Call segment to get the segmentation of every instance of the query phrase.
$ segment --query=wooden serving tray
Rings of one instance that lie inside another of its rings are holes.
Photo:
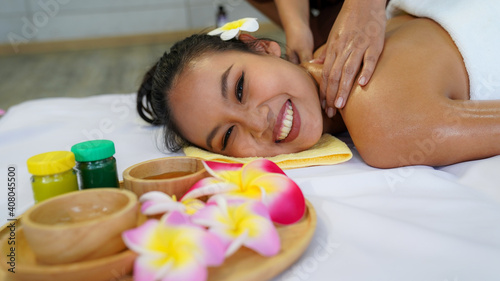
[[[0,230],[0,247],[2,255],[0,257],[0,281],[14,280],[39,281],[85,281],[90,280],[97,281],[101,280],[126,281],[133,280],[131,273],[133,262],[137,255],[128,249],[115,255],[95,260],[64,265],[42,265],[37,263],[34,255],[25,240],[22,228],[22,218],[16,222],[16,262],[15,273],[8,272],[7,255],[11,246],[7,242],[10,234],[9,223],[5,224]],[[222,266],[209,268],[208,281],[223,281],[236,280],[240,281],[253,280],[268,280],[276,276],[295,262],[307,248],[313,236],[317,222],[316,213],[311,203],[306,200],[307,211],[301,221],[291,225],[277,227],[281,242],[281,250],[277,255],[270,257],[264,257],[250,249],[243,247],[223,262]]]
[[[101,281],[112,280],[116,281],[125,276],[132,271],[134,261],[137,256],[137,254],[128,249],[114,255],[93,260],[86,261],[68,264],[54,265],[49,265],[39,264],[36,260],[35,256],[28,244],[23,231],[22,219],[18,219],[16,223],[15,238],[16,257],[15,264],[15,273],[8,272],[7,255],[13,245],[8,245],[8,239],[10,235],[9,224],[4,225],[0,231],[0,247],[2,254],[0,257],[0,281],[12,281],[16,280],[23,281],[86,281],[90,280]]]
[[[265,257],[258,254],[252,250],[244,247],[240,248],[237,252],[225,260],[223,264],[219,267],[209,268],[208,280],[212,281],[221,280],[236,280],[240,281],[255,280],[268,280],[274,277],[286,269],[296,261],[308,247],[316,228],[317,220],[316,213],[311,203],[306,200],[306,211],[304,217],[297,223],[290,225],[277,227],[281,242],[281,250],[277,255],[270,257]]]

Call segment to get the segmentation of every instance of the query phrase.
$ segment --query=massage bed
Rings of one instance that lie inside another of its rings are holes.
[[[439,167],[423,166],[412,166],[393,169],[379,169],[368,166],[360,157],[348,134],[336,136],[346,144],[353,156],[347,161],[333,165],[306,166],[284,170],[300,187],[307,200],[311,202],[317,214],[317,228],[309,246],[298,261],[274,279],[286,281],[313,280],[364,281],[500,281],[500,156]],[[162,145],[162,129],[145,123],[135,112],[135,94],[110,94],[81,98],[51,98],[28,101],[12,107],[0,120],[0,182],[1,186],[0,219],[3,224],[9,220],[7,179],[9,167],[14,167],[17,184],[15,216],[19,216],[34,204],[26,161],[31,156],[48,151],[69,150],[75,143],[95,139],[108,139],[115,142],[117,165],[120,176],[127,167],[146,160],[184,154],[167,152]],[[422,17],[441,17],[440,24],[448,28],[464,57],[471,83],[471,93],[475,99],[489,99],[500,92],[498,65],[498,49],[491,45],[483,46],[480,52],[474,51],[476,45],[498,37],[498,25],[487,21],[498,17],[496,2],[483,0],[474,3],[475,11],[460,9],[460,5],[469,5],[470,1],[460,0],[439,1],[429,0],[414,1],[392,0],[390,9],[394,15],[400,12],[396,7],[403,7]],[[480,33],[466,21],[474,21],[475,17],[485,18]],[[432,153],[432,142],[427,142],[416,153]],[[451,13],[451,6],[458,7],[458,13]],[[451,28],[451,23],[457,23],[456,29]]]
[[[349,281],[374,280],[475,281],[500,280],[500,156],[441,167],[413,166],[394,169],[377,169],[364,164],[348,134],[337,136],[352,150],[353,158],[341,164],[314,166],[285,170],[286,174],[296,182],[317,212],[317,227],[309,247],[299,260],[274,280],[332,280]],[[26,161],[31,156],[48,151],[69,150],[74,143],[94,139],[109,139],[115,143],[119,176],[130,165],[156,158],[184,155],[165,151],[161,143],[162,129],[145,123],[135,112],[135,94],[108,94],[81,98],[50,98],[27,101],[10,108],[0,120],[0,143],[1,223],[6,223],[9,217],[7,202],[7,181],[8,167],[15,167],[17,183],[15,216],[19,216],[34,203]]]

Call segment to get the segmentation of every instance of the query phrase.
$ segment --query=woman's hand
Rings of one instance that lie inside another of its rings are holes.
[[[313,62],[324,64],[320,89],[320,99],[324,110],[330,118],[334,116],[337,108],[343,108],[353,85],[354,80],[363,64],[358,80],[358,84],[365,87],[372,75],[383,48],[386,21],[385,10],[386,0],[374,0],[370,1],[358,0],[346,0],[331,30],[325,47],[318,57]]]

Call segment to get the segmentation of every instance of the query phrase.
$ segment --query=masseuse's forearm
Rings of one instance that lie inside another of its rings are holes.
[[[344,3],[356,3],[362,5],[366,5],[367,2],[374,4],[385,9],[385,7],[387,4],[387,0],[345,0]]]
[[[276,4],[283,28],[285,32],[293,30],[297,24],[303,25],[304,24],[309,25],[309,0],[275,0],[275,4]]]

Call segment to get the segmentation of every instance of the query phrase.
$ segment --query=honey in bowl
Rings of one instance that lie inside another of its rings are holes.
[[[149,176],[142,178],[147,180],[164,179],[170,179],[185,176],[192,174],[192,172],[190,171],[171,171],[173,172],[168,172],[156,175]]]
[[[123,187],[134,192],[139,197],[148,192],[153,191],[158,191],[163,192],[171,196],[175,195],[177,198],[181,198],[194,184],[203,178],[210,176],[206,170],[201,160],[196,158],[180,156],[178,157],[168,157],[149,160],[144,162],[138,163],[124,170],[123,175]]]

